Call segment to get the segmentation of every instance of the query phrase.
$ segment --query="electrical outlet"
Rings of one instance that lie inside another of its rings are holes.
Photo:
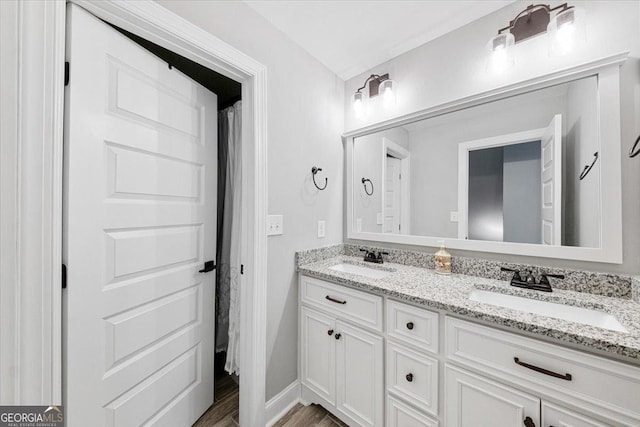
[[[324,238],[325,236],[325,230],[326,222],[323,220],[319,220],[317,226],[317,234],[318,238]]]
[[[269,215],[267,223],[267,236],[279,235],[283,235],[283,215]]]
[[[450,221],[453,222],[458,222],[458,212],[456,211],[451,211],[450,214]]]

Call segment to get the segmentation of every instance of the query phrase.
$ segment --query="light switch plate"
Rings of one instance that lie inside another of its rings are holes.
[[[450,221],[453,222],[458,222],[458,212],[456,211],[451,211],[450,214]]]
[[[378,212],[377,215],[377,225],[382,225],[384,223],[384,219],[383,214],[382,212]]]
[[[279,235],[283,235],[283,215],[269,215],[267,222],[267,236]]]
[[[325,233],[326,223],[324,220],[319,220],[317,226],[317,234],[318,238],[323,238],[325,237]]]

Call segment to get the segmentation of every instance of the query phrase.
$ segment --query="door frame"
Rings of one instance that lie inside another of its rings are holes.
[[[541,140],[547,128],[540,128],[520,132],[502,135],[465,142],[458,144],[458,239],[466,240],[468,233],[468,184],[469,152],[477,150],[498,147],[513,145],[532,141]]]
[[[267,80],[266,67],[218,38],[154,2],[140,2],[69,0],[98,17],[194,61],[241,83],[243,104],[243,183],[247,183],[243,191],[242,257],[245,268],[241,280],[240,363],[242,372],[240,378],[240,424],[245,425],[265,425],[267,244],[266,235],[267,193]],[[30,68],[25,65],[27,61],[20,58],[18,74],[24,84],[37,79],[33,73],[42,73],[47,77],[43,83],[42,103],[31,102],[23,106],[18,102],[18,124],[39,109],[44,115],[31,122],[30,129],[37,128],[46,142],[44,156],[49,160],[47,168],[23,168],[21,179],[40,183],[34,189],[51,208],[38,218],[42,227],[43,245],[28,250],[49,261],[41,267],[42,283],[37,287],[42,312],[30,310],[30,325],[21,318],[19,307],[13,308],[15,324],[10,324],[19,343],[11,357],[16,373],[11,376],[14,401],[20,403],[62,404],[62,367],[63,357],[61,347],[62,325],[61,270],[62,226],[62,165],[64,109],[64,76],[66,15],[64,0],[26,6],[40,9],[34,32],[23,31],[18,34],[20,48],[44,42],[47,48]],[[21,164],[37,162],[43,155],[26,151],[20,160]],[[36,362],[43,369],[29,373],[32,364],[28,356],[29,352],[42,355]],[[21,384],[39,383],[37,395],[29,395]],[[30,11],[23,6],[18,13],[19,23],[31,18]],[[18,281],[16,293],[20,296],[32,285]],[[26,335],[20,332],[39,324],[36,331]],[[19,102],[32,92],[20,92],[16,95]],[[42,17],[47,24],[42,26]]]
[[[399,234],[410,234],[410,152],[405,148],[386,137],[382,137],[382,169],[381,189],[382,211],[384,216],[385,196],[386,166],[386,161],[387,153],[400,160],[402,178],[400,183],[401,199],[401,208],[400,220],[403,228]]]

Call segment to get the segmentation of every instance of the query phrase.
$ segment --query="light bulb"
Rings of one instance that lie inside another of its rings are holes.
[[[394,81],[389,79],[382,81],[379,89],[382,94],[383,104],[385,108],[390,108],[396,105],[396,96],[394,88]]]
[[[354,94],[353,101],[353,107],[356,118],[361,119],[364,117],[364,110],[363,95],[361,92],[357,92]]]
[[[489,55],[487,63],[487,70],[496,73],[501,73],[513,66],[514,62],[512,54],[512,48],[515,43],[515,37],[509,32],[499,34],[491,39],[487,44],[487,48]]]
[[[549,23],[547,29],[549,40],[549,54],[552,56],[561,55],[565,55],[573,51],[579,41],[584,38],[584,30],[583,26],[584,20],[582,17],[583,13],[581,9],[572,7],[557,14]]]

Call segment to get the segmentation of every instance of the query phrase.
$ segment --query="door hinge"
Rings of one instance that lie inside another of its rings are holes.
[[[240,273],[242,276],[244,273],[244,266],[245,265],[241,264]]]
[[[70,63],[67,61],[65,61],[64,76],[64,86],[68,86],[69,82],[70,74]]]
[[[66,289],[67,285],[67,268],[65,264],[62,264],[61,273],[61,285],[62,289]]]

